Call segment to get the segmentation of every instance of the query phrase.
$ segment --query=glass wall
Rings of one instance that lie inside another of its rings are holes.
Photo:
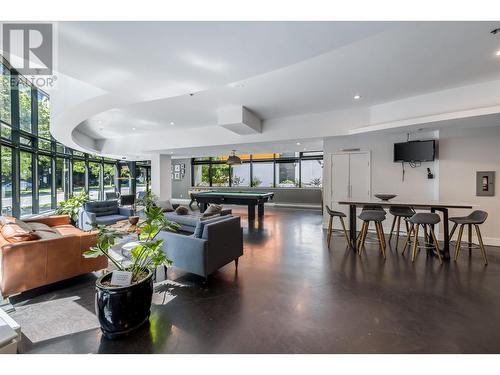
[[[28,215],[33,213],[33,154],[25,151],[21,151],[20,154],[20,198],[21,216]]]
[[[120,183],[120,194],[125,195],[129,195],[131,192],[130,185],[131,187],[131,176],[129,168],[127,165],[121,165],[120,171],[120,175],[119,179]]]
[[[192,185],[200,187],[224,187],[228,186],[239,187],[262,187],[285,188],[320,188],[322,184],[323,153],[319,151],[307,152],[275,153],[264,154],[240,155],[243,164],[230,166],[226,164],[227,156],[196,158],[192,160]]]
[[[64,201],[68,198],[70,189],[69,166],[69,159],[63,158],[56,158],[56,200],[57,204]]]
[[[73,183],[73,189],[72,189],[74,193],[79,193],[83,191],[85,191],[85,173],[86,171],[85,162],[80,160],[74,160],[73,163],[73,171],[72,175]]]
[[[39,155],[38,160],[38,185],[39,213],[51,211],[52,207],[52,161],[51,156]]]
[[[231,167],[232,172],[231,179],[231,185],[235,187],[249,187],[250,185],[250,163],[244,163],[240,165],[235,165]]]
[[[115,177],[116,179],[116,165],[114,164],[108,163],[104,163],[104,174],[103,178],[104,192],[104,197],[106,196],[106,192],[115,192],[116,190]]]
[[[88,162],[89,188],[89,200],[99,200],[102,198],[100,193],[101,191],[100,181],[101,169],[101,164],[97,162]]]
[[[1,160],[0,169],[2,181],[0,187],[0,209],[2,214],[19,217],[25,215],[53,212],[59,203],[69,198],[73,193],[88,192],[92,199],[103,199],[103,191],[116,191],[117,166],[122,164],[117,160],[98,157],[68,148],[54,140],[50,133],[50,96],[30,84],[28,80],[17,73],[0,54],[0,152]],[[127,192],[135,190],[136,180],[125,179],[123,186]],[[149,173],[146,173],[144,182],[144,173],[139,179],[139,190],[149,186]],[[142,170],[148,170],[147,162],[140,162]],[[135,169],[135,162],[128,163]]]
[[[1,156],[1,192],[2,190],[1,197],[2,198],[1,205],[2,209],[1,214],[3,215],[12,216],[12,197],[13,179],[12,148],[2,145],[0,150]]]
[[[259,162],[257,163],[253,163],[252,167],[253,171],[252,176],[252,187],[274,187],[274,162]]]
[[[210,186],[209,169],[209,165],[205,164],[206,165],[193,165],[193,186],[200,187],[206,187]]]
[[[137,193],[148,190],[147,182],[148,180],[148,167],[143,166],[139,166],[135,169],[137,170],[136,175],[136,193]]]
[[[322,180],[323,160],[301,160],[301,186],[306,187],[317,188],[322,186]]]

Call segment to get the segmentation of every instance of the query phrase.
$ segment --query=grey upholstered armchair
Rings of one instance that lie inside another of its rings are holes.
[[[205,221],[203,230],[200,238],[195,237],[196,233],[191,236],[169,232],[160,232],[156,238],[164,240],[163,250],[172,261],[174,266],[184,271],[206,277],[230,262],[235,261],[236,269],[238,265],[238,258],[243,255],[243,234],[239,217],[225,216]]]
[[[79,225],[80,229],[87,231],[92,229],[92,224],[105,225],[115,224],[117,221],[129,219],[127,218],[133,215],[133,211],[131,208],[119,207],[117,200],[111,200],[109,201],[94,201],[85,203],[83,208],[79,211]]]

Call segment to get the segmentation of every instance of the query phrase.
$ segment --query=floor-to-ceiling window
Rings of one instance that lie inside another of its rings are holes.
[[[149,174],[148,168],[150,167],[141,166],[137,166],[136,171],[137,169],[136,176],[136,193],[142,192],[148,190],[148,172]]]
[[[116,167],[115,163],[108,163],[104,162],[103,179],[104,193],[106,197],[106,192],[115,192],[116,190],[116,185],[115,181],[116,177]]]
[[[85,161],[83,160],[73,160],[73,169],[72,173],[73,185],[73,193],[80,193],[84,191],[86,186],[85,181],[86,170]]]
[[[52,157],[44,155],[38,155],[38,193],[39,209],[39,213],[47,212],[52,210]]]
[[[65,201],[68,198],[70,189],[69,163],[69,159],[57,157],[56,162],[56,201],[58,205],[61,201]]]
[[[224,187],[228,186],[235,187],[248,187],[263,188],[267,187],[280,188],[321,188],[322,182],[323,152],[301,152],[240,155],[243,164],[231,165],[226,164],[227,156],[196,158],[192,159],[192,185],[199,187]]]
[[[28,215],[33,213],[33,153],[25,151],[21,151],[20,154],[20,198],[21,216]]]
[[[2,189],[1,198],[2,198],[1,205],[2,209],[1,214],[10,216],[12,213],[12,206],[13,202],[12,198],[13,186],[13,171],[12,148],[10,147],[2,145],[0,151],[1,163],[0,167],[1,171],[1,191]]]
[[[1,175],[0,196],[0,210],[3,215],[22,216],[43,213],[48,213],[57,208],[59,203],[69,198],[72,194],[87,191],[92,199],[103,199],[102,191],[115,191],[119,161],[87,154],[81,151],[73,150],[57,142],[50,133],[50,96],[42,90],[33,86],[28,78],[20,76],[0,54],[0,171]],[[138,180],[139,190],[148,188],[150,181],[149,167],[147,162],[140,162],[143,173]],[[124,192],[135,191],[136,179],[131,180],[129,172],[122,185]]]
[[[131,193],[131,174],[128,166],[126,165],[121,165],[120,172],[119,180],[120,182],[120,194],[125,195],[127,195]]]
[[[101,164],[98,162],[89,162],[88,174],[89,176],[89,200],[101,200],[101,186],[100,182],[101,168]]]

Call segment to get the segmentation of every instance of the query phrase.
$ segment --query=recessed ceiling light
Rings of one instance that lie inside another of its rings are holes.
[[[174,125],[176,124],[172,121],[171,120],[170,125]]]
[[[500,51],[499,49],[496,53],[496,56],[500,56]]]
[[[354,100],[360,100],[361,99],[361,95],[357,94],[358,95],[354,95],[353,99],[354,97]]]
[[[308,150],[306,149],[308,148],[303,148],[304,151]]]
[[[299,146],[302,144],[299,142],[297,142],[296,145]]]
[[[102,124],[102,120],[98,120],[98,124]]]
[[[134,131],[137,129],[134,127],[131,129]]]

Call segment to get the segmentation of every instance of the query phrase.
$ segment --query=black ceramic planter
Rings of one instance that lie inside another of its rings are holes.
[[[99,278],[96,282],[96,294],[95,307],[103,334],[110,339],[115,339],[127,335],[141,326],[148,321],[152,299],[153,289],[153,274],[150,270],[148,276],[139,283],[125,287],[111,287],[102,285],[102,282],[109,281],[112,274],[109,273]]]

